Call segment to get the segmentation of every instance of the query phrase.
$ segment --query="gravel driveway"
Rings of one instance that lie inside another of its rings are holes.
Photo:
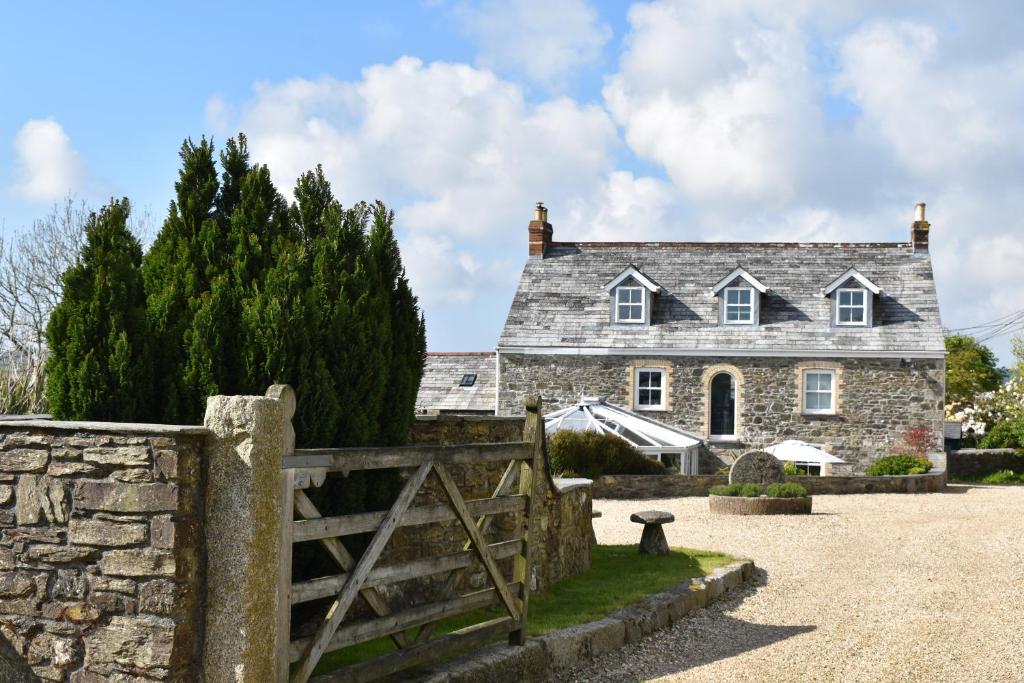
[[[594,524],[599,544],[637,543],[641,529],[628,521],[630,513],[648,508],[673,511],[678,521],[665,527],[670,545],[714,549],[753,559],[761,571],[754,584],[736,591],[677,625],[557,678],[561,681],[678,681],[1024,681],[1024,487],[949,486],[944,494],[815,496],[813,516],[711,517],[704,497],[646,501],[595,501],[594,508],[604,513]]]

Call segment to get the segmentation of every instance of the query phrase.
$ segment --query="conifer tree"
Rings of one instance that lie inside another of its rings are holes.
[[[150,366],[147,355],[148,332],[141,265],[142,255],[140,242],[126,227],[131,208],[127,199],[114,201],[89,218],[82,252],[76,264],[64,274],[64,297],[52,314],[47,329],[47,339],[51,353],[47,366],[47,392],[51,414],[60,419],[134,420],[148,411],[144,402],[151,391]]]
[[[196,423],[202,416],[201,407],[205,399],[185,382],[187,331],[192,325],[195,312],[202,294],[209,291],[213,277],[222,269],[222,243],[215,208],[219,186],[213,155],[213,145],[204,138],[198,145],[187,139],[181,149],[182,168],[175,186],[176,198],[170,205],[169,214],[144,260],[143,269],[150,326],[155,339],[153,358],[155,376],[161,378],[160,395],[154,397],[155,419],[171,423]]]

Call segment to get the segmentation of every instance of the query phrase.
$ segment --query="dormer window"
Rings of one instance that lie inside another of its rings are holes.
[[[881,295],[881,289],[869,279],[855,269],[850,268],[822,290],[822,295],[831,298],[831,317],[832,325],[838,327],[872,327],[874,295]]]
[[[729,324],[753,324],[754,318],[753,289],[748,287],[726,287],[725,292],[725,314],[724,323]]]
[[[616,304],[615,321],[621,323],[641,323],[645,321],[644,289],[639,286],[620,286],[615,289]]]
[[[866,325],[867,317],[866,290],[862,289],[841,288],[836,291],[836,324],[842,326],[861,326]]]
[[[604,286],[605,291],[610,294],[610,322],[614,324],[650,324],[654,295],[661,291],[661,287],[654,282],[635,267],[631,265]]]
[[[710,295],[719,298],[719,324],[754,327],[758,325],[761,299],[761,295],[768,293],[767,287],[742,267],[738,267],[723,278],[711,288]]]

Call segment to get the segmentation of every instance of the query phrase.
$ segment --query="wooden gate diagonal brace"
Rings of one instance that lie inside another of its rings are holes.
[[[433,467],[433,462],[429,460],[420,465],[406,483],[363,554],[356,564],[349,577],[316,633],[303,657],[291,678],[291,683],[306,683],[318,661],[325,651],[338,627],[348,611],[394,532],[402,516],[411,504],[415,496]]]
[[[435,470],[450,503],[466,531],[479,558],[484,565],[496,589],[510,616],[517,622],[519,621],[519,610],[515,600],[509,591],[505,578],[501,573],[477,524],[469,512],[454,480],[443,465],[437,463]]]
[[[320,542],[342,570],[346,572],[351,572],[356,563],[354,559],[339,539],[332,537],[320,539]],[[373,612],[378,616],[387,616],[393,613],[390,607],[376,588],[366,588],[360,591],[360,595],[367,603]],[[321,517],[320,513],[304,491],[296,489],[294,493],[294,506],[297,513],[305,519],[315,519]],[[391,634],[392,641],[400,648],[407,647],[410,643],[408,636],[403,632]]]

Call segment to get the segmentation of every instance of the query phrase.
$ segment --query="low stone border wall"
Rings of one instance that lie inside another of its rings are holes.
[[[682,620],[690,612],[704,607],[727,591],[739,586],[753,576],[754,562],[740,561],[713,571],[710,575],[681,583],[631,606],[619,610],[600,620],[530,638],[523,647],[511,647],[503,643],[487,646],[437,667],[421,680],[433,683],[492,683],[496,681],[514,680],[523,683],[545,680],[557,671],[570,668],[588,659],[613,651]]]
[[[594,480],[593,497],[597,499],[655,499],[681,497],[706,496],[711,486],[728,484],[728,476],[720,475],[606,475]],[[876,493],[928,493],[941,491],[946,484],[947,476],[945,469],[937,469],[922,475],[890,476],[788,476],[786,480],[803,485],[809,495],[830,495]]]
[[[766,497],[747,497],[710,495],[709,500],[710,513],[730,515],[782,515],[811,514],[812,500],[811,496],[794,498]]]
[[[1006,449],[964,449],[952,451],[947,456],[949,476],[954,479],[982,477],[1003,470],[1024,471],[1024,450]]]

